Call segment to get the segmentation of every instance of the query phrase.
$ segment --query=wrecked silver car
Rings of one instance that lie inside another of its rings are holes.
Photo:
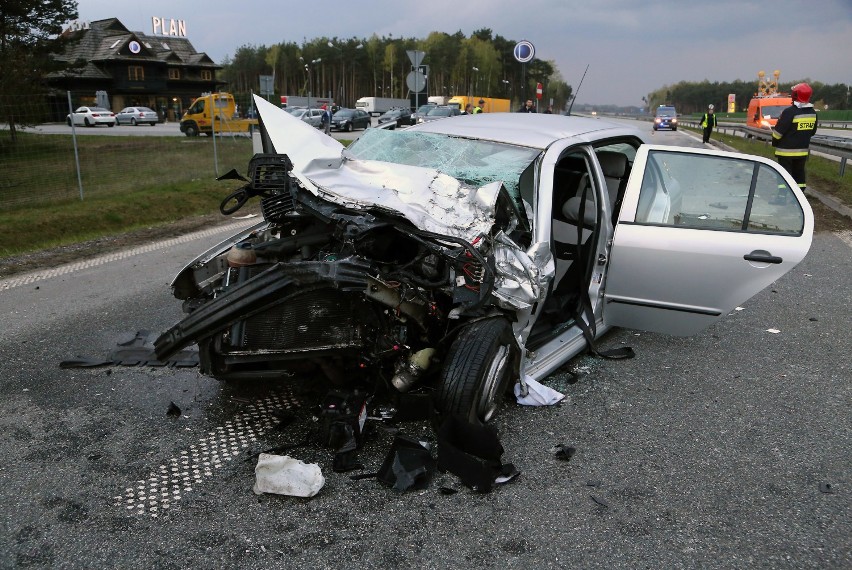
[[[554,115],[488,114],[427,123],[403,130],[370,129],[348,148],[256,96],[263,152],[251,158],[245,186],[223,202],[222,213],[233,213],[251,197],[259,198],[264,221],[199,256],[174,279],[173,290],[188,315],[156,340],[158,358],[197,342],[203,372],[221,379],[271,379],[295,372],[310,378],[321,372],[334,384],[397,392],[431,390],[437,410],[487,422],[507,387],[516,383],[523,395],[528,381],[541,379],[595,342],[610,326],[621,326],[687,336],[702,330],[794,267],[808,253],[813,229],[812,211],[792,178],[771,160],[734,153],[649,145],[640,131],[595,119]]]

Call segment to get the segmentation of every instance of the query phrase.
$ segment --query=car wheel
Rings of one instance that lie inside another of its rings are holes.
[[[137,124],[137,122],[135,118],[131,118],[130,124],[133,126],[136,126]]]
[[[441,412],[460,415],[473,422],[486,422],[491,419],[496,411],[509,380],[513,375],[516,347],[509,321],[501,317],[474,322],[464,327],[451,346],[445,359],[436,395],[436,406]]]
[[[70,116],[66,118],[66,122],[68,126],[71,126],[71,120]]]
[[[193,137],[198,136],[198,132],[196,127],[193,125],[188,125],[185,129],[185,133],[187,137]]]
[[[351,132],[353,128],[352,124],[350,123],[346,123],[343,130],[346,132]]]
[[[108,123],[108,127],[113,127],[117,124],[114,122],[112,123]]]
[[[675,132],[677,131],[677,128],[672,128],[672,131]]]
[[[84,123],[85,127],[91,127],[93,126],[90,122],[86,116],[84,119]]]

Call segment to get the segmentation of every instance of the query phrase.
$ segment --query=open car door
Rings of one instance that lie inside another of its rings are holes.
[[[787,273],[804,258],[810,247],[813,230],[813,212],[792,177],[774,161],[753,155],[644,144],[638,151],[619,214],[606,279],[603,313],[604,324],[685,336],[699,332]]]

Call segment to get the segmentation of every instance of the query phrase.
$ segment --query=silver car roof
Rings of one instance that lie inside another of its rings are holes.
[[[413,130],[486,140],[543,149],[547,148],[557,140],[575,138],[580,142],[587,142],[604,138],[631,135],[648,141],[640,130],[604,120],[575,116],[548,114],[504,113],[484,113],[473,115],[463,115],[416,125],[408,128]]]

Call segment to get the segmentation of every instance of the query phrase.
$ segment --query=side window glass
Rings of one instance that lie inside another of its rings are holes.
[[[780,174],[768,166],[746,159],[657,151],[649,152],[635,222],[705,229],[792,234],[800,234],[804,224],[804,215],[796,199]]]
[[[754,196],[751,206],[747,229],[751,232],[762,232],[792,234],[797,235],[801,233],[804,225],[804,215],[793,192],[782,176],[777,172],[765,165],[760,165],[757,177]]]

